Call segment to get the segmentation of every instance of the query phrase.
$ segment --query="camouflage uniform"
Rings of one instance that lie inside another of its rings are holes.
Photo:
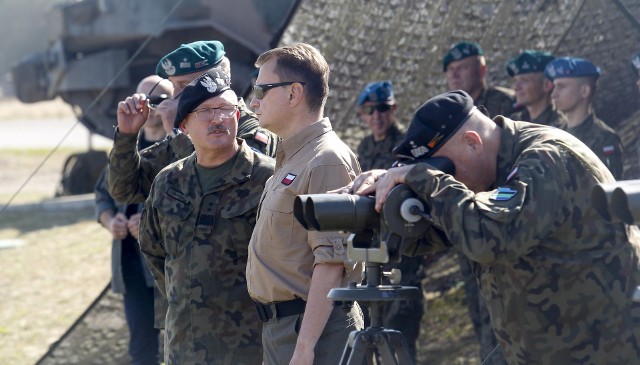
[[[385,169],[390,167],[395,162],[395,158],[391,151],[396,146],[403,140],[404,136],[395,123],[390,126],[385,139],[377,142],[375,142],[372,134],[364,138],[357,149],[358,159],[362,171],[366,171],[374,169]]]
[[[552,105],[549,105],[539,116],[532,120],[530,115],[528,109],[524,108],[523,110],[513,113],[509,118],[516,121],[524,121],[544,125],[551,126],[559,128],[563,128],[566,123],[564,116],[559,112],[554,109]]]
[[[573,128],[562,128],[564,129],[579,139],[591,149],[609,169],[616,179],[622,178],[623,170],[623,152],[622,143],[620,138],[615,131],[598,118],[592,113],[584,122]]]
[[[388,302],[382,306],[382,321],[383,327],[400,330],[406,339],[411,355],[415,361],[416,355],[416,344],[420,331],[420,325],[424,311],[424,302],[422,297],[418,300]],[[403,140],[404,135],[395,124],[392,124],[388,131],[385,139],[376,143],[372,135],[366,137],[358,147],[358,160],[363,171],[375,169],[388,169],[395,161],[395,157],[392,153],[393,148]],[[383,266],[383,270],[388,271],[395,267],[401,270],[402,276],[401,285],[422,288],[422,280],[424,276],[424,256],[403,256],[401,262],[393,265],[389,264]],[[366,320],[368,326],[368,312],[364,311]]]
[[[489,117],[493,118],[498,115],[508,116],[512,114],[514,111],[515,98],[513,90],[506,88],[494,86],[488,88],[484,88],[478,98],[474,101],[474,105],[479,106],[481,105],[485,107],[489,113]]]
[[[160,290],[167,295],[169,306],[166,318],[165,341],[165,358],[167,364],[258,364],[262,361],[260,329],[261,325],[247,291],[245,275],[249,242],[256,219],[257,208],[264,185],[273,172],[274,160],[254,151],[240,138],[240,151],[229,175],[207,191],[202,191],[197,178],[194,154],[163,169],[154,182],[141,219],[140,246]]]
[[[148,195],[151,184],[160,170],[171,163],[186,157],[194,153],[194,148],[189,137],[183,134],[179,134],[172,138],[168,138],[148,148],[137,153],[136,144],[137,136],[133,135],[122,134],[116,131],[114,138],[114,145],[109,157],[109,166],[110,172],[108,176],[109,191],[116,200],[129,203],[138,202],[144,202]],[[239,98],[238,105],[240,113],[237,136],[244,139],[249,146],[269,156],[274,157],[277,143],[277,136],[265,129],[260,128],[256,116],[248,109],[243,100]]]
[[[459,255],[460,270],[464,281],[465,296],[467,299],[467,304],[474,329],[480,345],[480,353],[481,359],[485,359],[498,344],[492,328],[488,310],[484,298],[481,296],[478,284],[472,270],[472,265],[466,257]],[[484,106],[487,110],[490,118],[492,118],[498,115],[508,116],[514,112],[515,96],[514,91],[507,88],[494,86],[483,89],[479,97],[474,102],[474,106]],[[505,362],[500,354],[492,354],[492,362],[488,363],[494,365],[503,365]]]
[[[433,228],[419,244],[407,245],[410,254],[438,251],[452,245],[471,260],[487,302],[495,332],[510,365],[561,364],[636,364],[640,358],[640,304],[632,302],[631,297],[640,280],[638,255],[640,244],[637,227],[603,221],[587,199],[596,183],[613,182],[613,176],[591,151],[576,139],[561,130],[497,117],[493,120],[502,128],[501,141],[497,162],[495,190],[475,194],[450,176],[419,163],[407,175],[405,181],[431,208]]]

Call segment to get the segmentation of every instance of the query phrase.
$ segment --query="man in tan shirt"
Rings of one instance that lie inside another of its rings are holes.
[[[262,127],[270,130],[283,139],[276,151],[276,167],[273,177],[267,182],[261,199],[256,226],[250,241],[247,274],[248,290],[264,323],[262,334],[265,365],[300,364],[338,364],[350,331],[362,328],[362,315],[356,304],[349,313],[345,313],[326,297],[330,289],[361,280],[362,265],[347,260],[345,247],[347,235],[339,232],[307,232],[293,217],[293,203],[296,196],[303,194],[324,193],[348,184],[361,170],[354,154],[335,134],[328,119],[322,116],[328,93],[329,66],[318,50],[307,44],[298,43],[268,51],[259,56],[255,64],[260,69],[251,103]]]

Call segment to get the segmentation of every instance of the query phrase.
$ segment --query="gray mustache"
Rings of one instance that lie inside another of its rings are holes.
[[[208,127],[208,132],[209,134],[213,133],[217,131],[223,131],[227,133],[231,132],[229,130],[229,129],[223,126],[219,125],[212,125]]]

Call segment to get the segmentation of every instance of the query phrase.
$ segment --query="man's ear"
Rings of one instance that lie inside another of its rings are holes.
[[[478,152],[482,151],[484,146],[482,140],[480,136],[477,132],[471,130],[469,131],[465,131],[462,136],[462,141],[465,147],[469,147],[469,148]]]
[[[553,82],[545,77],[543,80],[543,92],[546,93],[551,93],[554,87]]]
[[[303,101],[304,93],[304,88],[302,84],[298,83],[295,83],[291,85],[289,95],[289,100],[292,105],[296,105],[301,102]]]
[[[580,95],[583,99],[587,99],[590,98],[590,97],[592,90],[591,86],[586,82],[585,82],[580,85]]]
[[[186,118],[180,123],[178,128],[180,129],[183,134],[188,135],[188,132],[186,128],[187,120]]]

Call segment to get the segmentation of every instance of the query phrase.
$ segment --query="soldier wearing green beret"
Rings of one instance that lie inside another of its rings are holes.
[[[135,144],[136,137],[143,124],[128,125],[119,123],[114,136],[114,145],[110,155],[110,171],[108,182],[110,191],[116,200],[127,202],[144,202],[148,194],[151,183],[159,171],[168,164],[190,155],[194,150],[192,142],[187,136],[182,134],[175,122],[176,111],[180,96],[185,86],[214,66],[223,68],[227,74],[231,74],[229,58],[225,57],[224,47],[220,41],[198,41],[183,45],[165,56],[158,62],[156,73],[160,76],[166,78],[174,84],[174,98],[165,100],[156,107],[156,111],[162,116],[164,127],[170,137],[138,153]],[[259,126],[256,116],[247,107],[242,99],[238,97],[238,106],[240,114],[237,136],[246,140],[249,146],[269,156],[274,156],[278,138],[273,133]]]
[[[185,88],[177,108],[176,119],[182,132],[192,139],[195,150],[190,156],[168,165],[155,178],[141,218],[140,229],[140,247],[154,278],[156,285],[168,300],[165,328],[165,364],[255,365],[262,362],[260,322],[248,292],[245,277],[249,241],[256,222],[256,213],[265,184],[273,172],[275,160],[250,148],[245,140],[236,137],[239,115],[237,95],[230,89],[229,77],[220,68],[212,68]],[[119,105],[119,116],[124,119],[143,119],[144,115],[138,111],[144,106],[144,98],[133,98]]]
[[[564,125],[564,119],[563,115],[555,110],[551,101],[551,93],[553,89],[553,82],[545,77],[544,72],[546,65],[555,58],[551,53],[547,52],[531,50],[526,50],[519,55],[508,62],[506,68],[508,75],[513,78],[517,105],[523,107],[523,109],[511,115],[510,119],[558,127]]]
[[[483,50],[478,43],[465,41],[455,44],[443,58],[443,66],[446,76],[449,90],[462,90],[468,93],[473,99],[475,105],[485,107],[490,117],[501,115],[507,116],[513,114],[515,101],[513,91],[507,88],[488,86],[485,78],[487,70],[486,61]],[[467,305],[476,336],[480,344],[480,358],[484,359],[497,347],[497,341],[493,331],[485,301],[481,294],[469,260],[460,254],[459,259],[460,269],[464,282],[465,295],[467,299]],[[489,364],[496,365],[505,365],[502,353],[494,353]]]
[[[391,167],[396,160],[391,150],[404,139],[404,134],[396,124],[395,117],[397,106],[391,81],[386,80],[368,83],[360,94],[357,100],[359,116],[372,133],[363,139],[357,150],[358,160],[363,171],[375,169],[382,169]],[[382,306],[382,323],[383,327],[400,330],[407,341],[409,353],[415,361],[417,340],[420,333],[420,326],[424,310],[424,302],[422,297],[418,300],[389,302]],[[424,258],[420,256],[409,257],[404,256],[399,264],[390,264],[383,266],[383,270],[389,271],[395,267],[401,271],[402,277],[400,285],[422,287],[422,280],[424,276]],[[367,317],[367,311],[363,310],[365,317]]]
[[[429,228],[422,240],[406,243],[404,253],[419,254],[439,251],[453,247],[471,260],[489,309],[496,334],[509,365],[556,364],[637,364],[640,357],[640,304],[632,299],[640,280],[640,235],[637,227],[603,220],[588,198],[595,184],[615,182],[611,172],[580,140],[558,128],[515,121],[499,116],[491,120],[475,108],[470,97],[461,91],[436,96],[419,108],[408,128],[405,140],[393,151],[407,165],[383,171],[376,170],[360,175],[353,184],[342,189],[364,195],[375,193],[376,210],[380,211],[391,189],[398,184],[404,184],[417,194],[430,209]],[[428,157],[446,157],[452,161],[456,170],[453,175],[443,173],[429,165]]]
[[[581,58],[563,57],[554,60],[546,66],[545,75],[554,82],[554,88],[551,95],[554,104],[559,111],[563,112],[566,118],[566,125],[562,128],[575,136],[586,144],[606,165],[616,179],[621,179],[623,175],[623,149],[621,140],[617,133],[603,121],[596,116],[592,106],[592,100],[595,94],[597,81],[601,73],[600,68],[589,61]]]
[[[497,115],[511,115],[514,111],[514,93],[511,89],[495,86],[488,86],[485,78],[487,70],[486,61],[483,50],[478,43],[465,41],[455,44],[447,53],[443,59],[443,70],[445,73],[449,90],[464,90],[472,97],[476,106],[483,105],[489,113],[490,117]]]

